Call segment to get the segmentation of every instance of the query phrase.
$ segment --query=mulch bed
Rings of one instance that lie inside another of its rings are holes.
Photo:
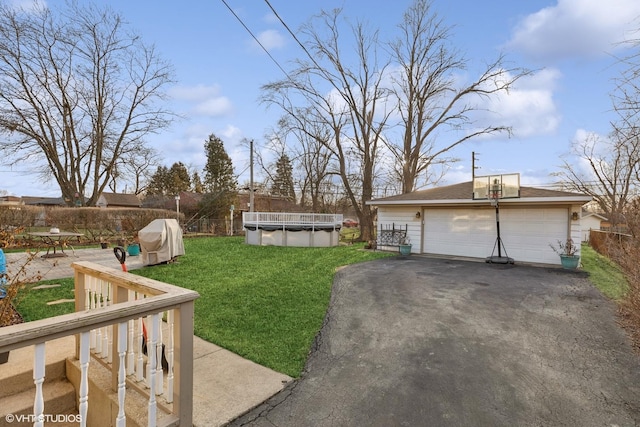
[[[21,323],[24,321],[22,317],[12,304],[9,304],[6,308],[6,313],[4,312],[5,308],[0,303],[0,327],[4,326],[8,326]]]

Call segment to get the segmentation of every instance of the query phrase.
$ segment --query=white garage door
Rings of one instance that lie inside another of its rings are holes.
[[[478,208],[474,209],[424,209],[424,252],[428,253],[483,258],[491,256],[497,237],[495,212],[493,208]],[[559,256],[548,246],[566,238],[568,226],[568,208],[543,208],[515,209],[502,207],[500,211],[500,222],[501,236],[507,255],[516,261],[559,264]],[[496,248],[494,255],[499,255]]]

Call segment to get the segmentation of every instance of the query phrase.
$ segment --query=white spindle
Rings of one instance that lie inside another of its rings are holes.
[[[145,337],[147,356],[147,360],[145,376],[145,384],[147,388],[151,387],[151,376],[152,360],[154,365],[156,364],[155,351],[155,344],[153,350],[154,357],[151,356],[151,346],[152,348],[151,339],[151,331],[152,315],[147,316],[145,321],[142,326],[147,325]]]
[[[115,332],[115,325],[112,327],[107,327],[108,332],[107,337],[108,335],[107,352],[107,359],[108,363],[113,363],[113,353],[112,349],[114,345],[113,341],[113,337]],[[108,296],[107,305],[110,306],[114,304],[113,297],[113,286],[107,281],[107,294]]]
[[[97,297],[96,290],[96,283],[97,281],[95,277],[91,277],[85,282],[89,284],[90,301],[88,307],[87,305],[87,310],[95,310],[97,302],[96,297]],[[97,347],[98,343],[98,338],[99,330],[91,330],[90,335],[90,348],[98,351]]]
[[[162,317],[161,313],[159,314],[158,339],[156,346],[156,394],[160,396],[163,392],[164,387],[163,374],[162,360],[163,352],[163,344]]]
[[[144,370],[144,363],[142,347],[143,343],[143,318],[137,319],[138,326],[138,330],[137,337],[138,337],[136,349],[137,357],[136,376],[136,380],[139,382],[143,380]]]
[[[167,313],[168,333],[167,344],[167,359],[168,363],[167,382],[167,388],[166,399],[168,403],[173,403],[173,388],[174,374],[173,369],[174,347],[174,310],[168,310]]]
[[[156,397],[156,345],[158,340],[159,318],[159,314],[154,314],[150,316],[150,322],[149,341],[147,346],[148,350],[148,367],[150,364],[150,373],[148,378],[150,390],[149,393],[150,395],[148,405],[148,426],[152,427],[156,425],[156,414],[157,410]]]
[[[125,358],[127,350],[127,336],[128,322],[123,322],[118,324],[118,335],[117,350],[119,359],[118,382],[118,404],[119,406],[118,415],[116,419],[116,427],[126,427],[125,404],[126,374],[125,363]]]
[[[104,326],[102,333],[101,356],[104,359],[108,359],[111,354],[110,347],[110,340],[111,342],[110,331],[112,329],[108,326]],[[101,281],[101,287],[102,307],[107,307],[109,304],[109,290],[108,283]],[[111,362],[110,360],[107,361]]]
[[[79,409],[80,423],[81,427],[86,427],[88,408],[88,371],[89,365],[90,343],[90,332],[84,332],[80,334],[80,361],[81,375],[79,391]]]
[[[135,319],[128,320],[128,331],[127,338],[128,336],[127,355],[127,375],[132,375],[135,370],[135,354],[134,350],[135,330]],[[128,296],[127,300],[131,301],[135,300],[135,292],[131,290],[128,290]]]
[[[107,349],[103,349],[104,338],[103,337],[106,328],[103,327],[96,330],[96,339],[95,352],[97,357],[101,357],[106,350]],[[102,308],[105,302],[104,300],[104,296],[102,292],[102,281],[97,280],[95,286],[95,308],[98,309]]]
[[[134,329],[135,321],[132,319],[127,322],[128,327],[127,338],[128,341],[127,346],[127,356],[126,361],[127,375],[132,375],[135,371],[135,363],[134,342],[135,336]]]
[[[44,407],[43,388],[43,384],[45,377],[45,343],[40,343],[35,345],[35,355],[33,377],[36,388],[34,403],[34,414],[35,418],[34,427],[44,427]]]

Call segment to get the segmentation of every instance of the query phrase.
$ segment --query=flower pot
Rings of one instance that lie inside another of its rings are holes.
[[[562,267],[565,269],[572,269],[570,270],[577,269],[577,268],[579,264],[580,258],[578,255],[560,255]]]
[[[129,256],[138,256],[140,253],[140,248],[139,244],[132,244],[127,247],[127,252]]]
[[[400,255],[405,256],[406,256],[410,255],[411,251],[412,245],[408,244],[409,245],[404,244],[400,244],[402,245],[399,245],[399,249]]]
[[[102,249],[107,249],[108,247],[108,243],[106,242],[101,242],[100,244]]]

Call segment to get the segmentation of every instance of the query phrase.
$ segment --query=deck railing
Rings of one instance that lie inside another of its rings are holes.
[[[6,327],[0,329],[0,353],[34,344],[34,381],[36,388],[34,399],[34,419],[42,418],[45,412],[42,387],[44,380],[45,350],[47,341],[71,335],[76,335],[75,357],[79,360],[81,374],[78,405],[81,425],[86,425],[91,401],[88,384],[90,359],[110,369],[112,391],[118,395],[118,414],[112,425],[126,425],[125,406],[126,394],[132,390],[127,385],[146,395],[148,401],[147,422],[149,426],[161,425],[192,426],[193,364],[193,334],[194,300],[199,296],[196,292],[84,261],[71,264],[75,271],[75,313]]]
[[[243,212],[243,223],[253,226],[301,226],[334,227],[339,228],[342,224],[343,218],[343,214],[328,214],[306,213],[261,212]]]

